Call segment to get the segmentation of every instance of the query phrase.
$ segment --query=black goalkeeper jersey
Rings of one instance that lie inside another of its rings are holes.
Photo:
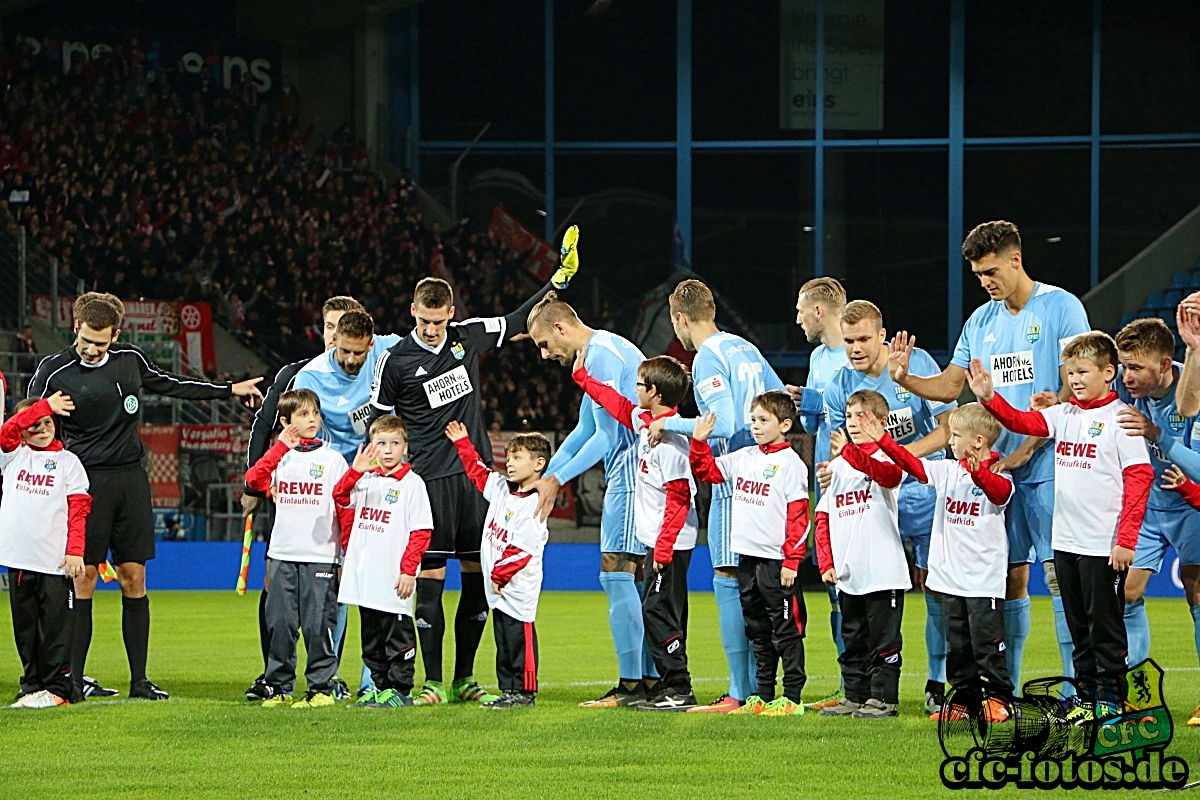
[[[294,362],[280,368],[277,372],[272,384],[265,394],[261,405],[253,418],[247,452],[246,469],[254,466],[270,447],[272,435],[279,426],[279,418],[277,407],[280,396],[284,393],[293,389],[296,376],[303,367],[312,361],[314,357]],[[257,497],[265,497],[266,493],[251,489],[247,486],[243,490],[248,494]]]
[[[440,347],[434,352],[417,340],[415,330],[383,354],[377,363],[371,397],[371,421],[381,415],[393,412],[402,418],[408,430],[409,456],[414,471],[426,480],[462,473],[464,469],[454,446],[444,433],[449,421],[458,420],[466,426],[475,449],[490,467],[492,460],[492,449],[482,418],[478,362],[487,349],[501,346],[509,333],[505,318],[497,317],[450,324]]]
[[[143,389],[163,396],[200,400],[227,398],[231,396],[231,384],[165,372],[152,363],[137,346],[114,341],[100,364],[91,367],[83,365],[74,345],[40,361],[28,387],[27,396],[35,398],[47,397],[59,391],[71,398],[76,406],[69,416],[57,418],[61,437],[66,448],[76,455],[87,469],[115,469],[139,465],[143,455],[143,445],[138,434],[140,395]]]
[[[512,336],[525,332],[528,313],[554,286],[548,282],[519,308],[503,317],[478,318],[448,325],[445,338],[439,348],[432,350],[419,341],[415,330],[383,354],[376,363],[367,428],[379,416],[390,412],[400,416],[408,429],[409,457],[413,470],[426,481],[465,472],[454,446],[444,433],[449,421],[458,420],[467,427],[472,444],[486,464],[492,465],[492,449],[482,417],[482,399],[479,393],[479,361],[488,349],[501,347]]]

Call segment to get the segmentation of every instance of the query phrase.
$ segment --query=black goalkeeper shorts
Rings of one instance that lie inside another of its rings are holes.
[[[155,557],[154,524],[149,479],[141,465],[117,470],[92,470],[88,472],[92,505],[87,520],[84,562],[89,565],[98,565],[107,560],[114,564],[133,562],[143,563]]]
[[[453,475],[425,481],[433,518],[434,527],[429,548],[422,561],[422,569],[437,569],[445,566],[448,559],[454,558],[463,561],[479,562],[482,534],[488,506],[483,497],[464,472]]]

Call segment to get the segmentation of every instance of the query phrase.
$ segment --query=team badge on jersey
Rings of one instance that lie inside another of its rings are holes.
[[[898,401],[904,403],[908,402],[911,397],[911,392],[903,387],[898,385],[895,385],[894,390]]]
[[[983,490],[977,486],[973,486],[971,490],[972,495],[977,497],[983,495]]]
[[[1170,428],[1177,433],[1183,430],[1183,428],[1187,419],[1176,411],[1171,413],[1168,419]]]
[[[1092,423],[1088,431],[1089,436],[1094,437],[1099,436],[1102,432],[1105,424],[1097,421]]]
[[[124,398],[123,405],[124,410],[129,414],[132,415],[137,413],[139,406],[138,398],[134,395],[129,395]]]
[[[322,477],[324,469],[324,465],[320,464],[311,464],[309,468],[309,473],[311,477],[318,479]]]
[[[48,471],[54,471],[57,467],[57,462],[52,459],[48,459],[44,464],[44,468]]]
[[[389,489],[385,496],[385,501],[390,504],[394,504],[398,502],[399,496],[399,489]]]
[[[770,479],[774,477],[777,473],[780,465],[768,465],[763,471],[763,477],[766,479]]]
[[[1031,344],[1035,343],[1040,340],[1041,332],[1041,326],[1036,324],[1028,327],[1025,336],[1026,340]]]
[[[465,356],[465,350],[460,342],[455,342],[451,347],[451,353],[456,360],[462,360]]]
[[[505,514],[505,522],[507,523],[511,520],[515,513],[515,509],[508,509]]]

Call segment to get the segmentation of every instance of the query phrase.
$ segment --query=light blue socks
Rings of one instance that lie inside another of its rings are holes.
[[[840,601],[835,586],[828,586],[828,592],[831,606],[830,615],[830,622],[833,639],[839,656],[843,653],[845,648],[842,633],[842,614],[840,606]]]
[[[624,681],[639,681],[643,673],[643,651],[644,629],[641,600],[634,575],[624,572],[602,572],[598,578],[609,600],[609,619],[614,646],[617,653],[620,679]]]
[[[1056,630],[1063,670],[1062,675],[1066,677],[1075,678],[1075,673],[1073,663],[1073,640],[1066,619],[1061,596],[1052,595],[1052,603],[1054,610]]]
[[[742,702],[757,691],[753,651],[745,633],[745,625],[741,607],[738,579],[714,574],[713,588],[717,603],[721,636],[730,672],[729,695]]]
[[[333,650],[336,657],[341,649],[343,639],[347,625],[349,604],[338,603],[338,611],[337,620],[334,633]],[[340,658],[338,660],[340,664]]]
[[[1127,638],[1127,666],[1131,667],[1139,663],[1148,657],[1150,649],[1150,631],[1143,597],[1135,602],[1125,604],[1124,611],[1124,621]]]
[[[924,593],[927,611],[925,629],[925,635],[928,663],[928,680],[944,684],[946,680],[946,664],[948,648],[947,642],[946,625],[943,609],[937,597],[928,593]]]
[[[1200,606],[1191,606],[1190,610],[1194,623],[1194,631],[1195,641],[1198,657],[1200,659]]]
[[[1006,658],[1009,675],[1016,691],[1021,692],[1021,668],[1024,648],[1030,629],[1030,598],[1027,596],[1019,599],[1006,600],[1004,609]]]

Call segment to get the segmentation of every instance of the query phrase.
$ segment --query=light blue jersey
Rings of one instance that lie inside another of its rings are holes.
[[[692,367],[694,394],[698,409],[702,414],[712,410],[718,418],[709,442],[715,455],[730,453],[755,444],[750,432],[752,400],[758,395],[771,390],[786,391],[785,386],[756,346],[739,336],[725,332],[718,332],[707,337],[699,346]],[[667,419],[665,429],[690,436],[696,423],[696,419],[682,419],[674,416]],[[732,484],[728,482],[713,486],[713,497],[732,496]]]
[[[845,348],[831,349],[821,343],[811,353],[809,359],[809,370],[799,410],[802,424],[807,433],[815,437],[814,458],[816,463],[829,461],[830,445],[830,430],[824,411],[824,393],[827,384],[835,372],[848,363]]]
[[[1085,309],[1077,297],[1060,288],[1035,282],[1033,294],[1019,313],[1013,316],[1002,301],[991,301],[977,308],[965,324],[951,360],[952,364],[966,369],[972,359],[978,358],[991,373],[995,388],[1015,409],[1028,410],[1031,396],[1042,391],[1058,392],[1061,387],[1060,370],[1062,349],[1070,339],[1090,330]],[[1029,463],[1011,473],[1015,482],[1036,483],[1052,480],[1054,475],[1053,447],[1038,448]],[[995,447],[1003,455],[1009,455],[1025,437],[1004,429]]]
[[[551,460],[546,473],[553,476],[563,485],[604,459],[607,494],[633,493],[636,486],[637,454],[637,436],[629,429],[621,425],[596,402],[584,394],[580,408],[577,426],[560,445]],[[637,347],[623,337],[597,329],[588,340],[584,361],[587,373],[598,381],[616,389],[626,398],[636,402],[637,371],[644,357]]]
[[[322,421],[321,437],[350,463],[353,459],[358,446],[366,440],[366,423],[369,413],[369,402],[375,369],[381,355],[401,340],[397,334],[376,335],[371,349],[357,375],[347,375],[334,359],[335,350],[331,350],[309,362],[296,374],[293,389],[310,389],[320,397]]]
[[[1148,396],[1134,399],[1121,381],[1122,373],[1119,369],[1115,385],[1120,400],[1131,405],[1158,426],[1162,432],[1159,442],[1149,443],[1148,447],[1155,476],[1148,503],[1149,507],[1161,510],[1182,510],[1191,508],[1176,491],[1161,489],[1162,475],[1172,461],[1166,457],[1160,444],[1164,437],[1169,437],[1184,448],[1192,448],[1193,427],[1197,421],[1197,417],[1186,418],[1178,413],[1175,400],[1178,377],[1184,366],[1176,361],[1173,365],[1176,378],[1165,397],[1158,399]]]
[[[948,403],[929,401],[919,397],[893,381],[886,369],[875,379],[865,372],[859,372],[848,365],[835,372],[826,386],[824,394],[826,421],[830,431],[844,427],[846,416],[846,401],[855,392],[861,390],[874,390],[884,397],[889,407],[887,426],[888,433],[900,444],[909,444],[931,433],[937,425],[936,416],[957,407],[955,402]],[[918,347],[911,355],[909,373],[919,377],[935,376],[941,374],[941,369],[930,355]],[[940,450],[925,457],[936,460],[944,457],[944,452]]]

